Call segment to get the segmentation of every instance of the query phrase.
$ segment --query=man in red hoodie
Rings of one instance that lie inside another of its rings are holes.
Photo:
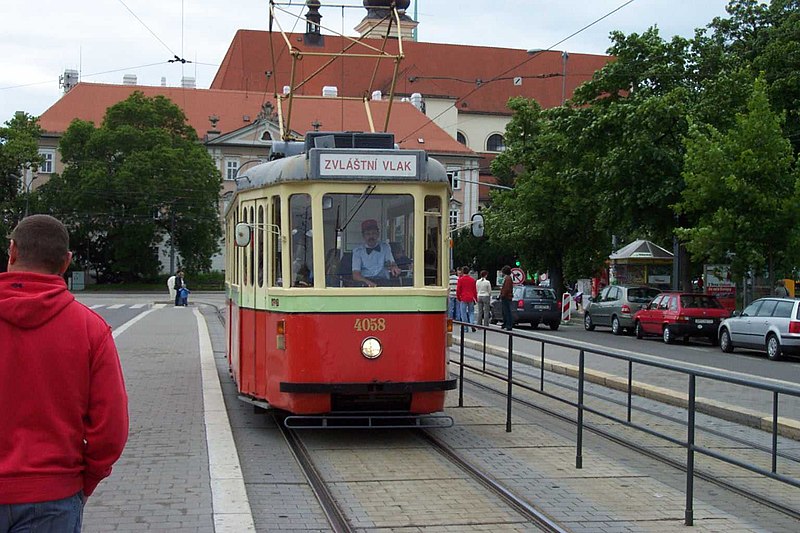
[[[68,233],[61,222],[47,215],[33,215],[22,220],[10,236],[8,271],[0,275],[0,532],[32,531],[80,532],[84,504],[99,482],[110,474],[112,466],[122,453],[128,434],[127,399],[119,357],[108,324],[99,316],[75,300],[62,278],[71,261]]]

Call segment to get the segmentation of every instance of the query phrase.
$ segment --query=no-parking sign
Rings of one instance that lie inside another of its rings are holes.
[[[518,268],[511,268],[511,277],[514,284],[517,285],[522,284],[525,279],[525,273],[522,269]]]

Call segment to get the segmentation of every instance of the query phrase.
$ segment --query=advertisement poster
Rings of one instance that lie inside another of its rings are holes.
[[[736,303],[736,284],[731,278],[730,270],[728,265],[705,265],[704,270],[704,274],[705,292],[715,295],[724,307],[731,310],[735,309]]]

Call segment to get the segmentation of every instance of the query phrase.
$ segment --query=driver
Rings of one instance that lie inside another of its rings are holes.
[[[373,219],[368,219],[361,223],[361,228],[364,244],[358,246],[353,250],[352,259],[352,276],[354,281],[363,283],[369,287],[375,287],[380,283],[400,274],[400,270],[395,261],[390,246],[386,243],[379,242],[380,230],[377,221]]]

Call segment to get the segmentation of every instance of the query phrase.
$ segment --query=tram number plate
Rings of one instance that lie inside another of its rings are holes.
[[[384,318],[356,318],[354,326],[354,330],[359,331],[384,331],[386,328],[386,322]]]

